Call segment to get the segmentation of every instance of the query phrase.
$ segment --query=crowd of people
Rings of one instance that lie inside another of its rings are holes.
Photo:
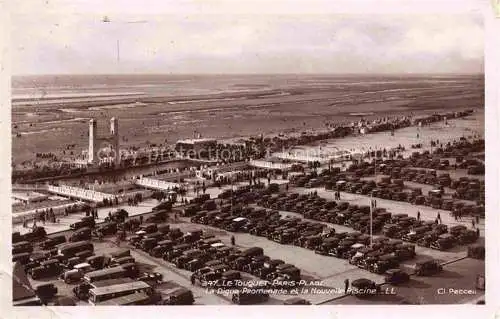
[[[140,198],[136,196],[132,197],[131,197],[127,199],[127,204],[130,206],[137,206],[140,201],[142,201],[142,195]]]
[[[48,222],[55,223],[59,221],[56,217],[53,208],[48,208],[41,211],[36,210],[34,215],[33,218],[33,223],[32,228],[36,228],[38,222],[42,223],[44,226],[46,222]],[[28,219],[25,217],[23,217],[23,228],[28,228]]]
[[[99,218],[98,215],[98,210],[95,208],[90,208],[85,211],[86,215],[86,217],[90,217],[90,216],[95,220]]]
[[[251,185],[256,185],[260,183],[260,178],[266,178],[269,184],[272,179],[277,179],[277,173],[271,173],[267,170],[263,169],[255,169],[257,170],[232,172],[231,174],[223,175],[219,175],[215,180],[215,184],[221,187],[224,185],[228,185],[234,183],[247,182]]]

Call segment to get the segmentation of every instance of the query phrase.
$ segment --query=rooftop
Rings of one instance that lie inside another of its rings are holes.
[[[217,142],[217,139],[211,138],[200,138],[196,139],[190,139],[178,140],[177,143],[190,144],[200,143],[207,142]]]

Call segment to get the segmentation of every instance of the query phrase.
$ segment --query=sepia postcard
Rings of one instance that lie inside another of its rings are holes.
[[[498,3],[494,1],[218,1],[126,1],[30,0],[6,5],[2,48],[2,124],[3,141],[2,194],[2,306],[8,318],[177,316],[201,318],[283,316],[348,317],[445,316],[493,318],[498,308],[498,171],[498,71]]]

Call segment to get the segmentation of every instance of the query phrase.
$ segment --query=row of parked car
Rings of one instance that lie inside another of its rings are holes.
[[[337,233],[334,228],[326,227],[323,223],[307,221],[297,217],[288,217],[282,218],[277,210],[272,210],[250,207],[246,207],[232,214],[223,212],[219,210],[209,211],[201,211],[191,218],[191,222],[208,225],[235,232],[246,232],[253,235],[265,237],[278,243],[294,245],[315,251],[316,253],[351,260],[357,265],[368,255],[364,256],[372,251],[368,246],[370,242],[370,236],[358,231]],[[384,238],[375,243],[372,247],[374,253],[370,261],[374,264],[367,265],[365,269],[378,273],[383,273],[390,268],[397,267],[401,261],[413,258],[415,254],[415,246]],[[363,258],[358,253],[363,253]],[[352,259],[356,254],[357,258]]]
[[[437,147],[433,150],[432,155],[429,151],[419,152],[413,152],[409,159],[411,166],[416,167],[433,169],[438,170],[445,170],[454,169],[455,165],[450,165],[449,159],[453,158],[456,165],[456,168],[468,170],[468,174],[476,175],[477,174],[484,174],[484,162],[470,156],[473,153],[480,153],[484,152],[484,139],[470,140],[462,139],[454,143],[448,143],[441,147]]]
[[[267,194],[271,194],[279,191],[279,185],[272,183],[266,187],[264,184],[256,184],[244,186],[239,186],[238,188],[226,190],[219,194],[217,199],[211,199],[209,194],[204,194],[197,197],[190,201],[190,203],[183,208],[179,215],[186,217],[193,217],[197,212],[204,211],[211,211],[217,209],[218,207],[225,212],[229,211],[234,207],[241,207],[252,203],[262,196]],[[236,198],[238,200],[231,200],[231,197]]]
[[[484,139],[471,142],[464,139],[459,142],[447,145],[444,150],[440,148],[431,155],[428,150],[421,153],[415,152],[408,158],[385,159],[369,162],[362,161],[351,164],[342,174],[339,168],[333,168],[318,174],[314,173],[291,176],[291,185],[299,187],[318,187],[324,185],[328,189],[335,189],[337,182],[347,179],[358,182],[359,178],[373,176],[374,173],[387,175],[396,180],[410,181],[418,183],[432,185],[439,189],[441,187],[449,187],[456,190],[452,198],[477,201],[478,209],[484,211],[484,204],[485,194],[484,181],[465,177],[457,180],[452,179],[448,173],[437,174],[436,170],[445,169],[451,167],[449,158],[464,151],[468,154],[479,151],[484,150]],[[458,168],[467,168],[469,174],[484,174],[484,163],[476,158],[457,155],[455,159]],[[414,201],[414,198],[405,198],[409,194],[401,193],[401,189],[392,189],[388,191],[376,190],[391,200],[393,196],[397,200]],[[354,183],[350,185],[347,191],[356,192],[363,194],[370,194],[376,187],[375,185]],[[432,206],[440,206],[437,200]],[[449,205],[444,205],[443,209],[448,209]],[[422,202],[423,197],[416,200]],[[347,178],[341,175],[347,173]],[[428,204],[432,202],[427,199]]]
[[[373,212],[372,227],[373,233],[380,233],[388,238],[399,239],[423,246],[442,250],[446,250],[460,244],[465,245],[475,242],[478,238],[477,232],[462,225],[453,226],[449,230],[445,224],[437,224],[433,221],[418,220],[405,214],[393,214],[382,208],[375,208]],[[370,206],[351,205],[347,202],[331,201],[315,196],[281,193],[270,196],[265,196],[256,204],[272,209],[290,211],[302,214],[305,218],[347,226],[364,234],[369,233],[370,221]]]
[[[484,196],[485,188],[484,181],[476,178],[465,177],[461,177],[458,179],[452,179],[449,173],[438,173],[434,170],[419,169],[413,168],[402,168],[399,166],[393,167],[395,166],[384,164],[377,165],[377,171],[383,174],[389,175],[392,179],[397,179],[435,186],[437,188],[444,187],[448,187],[455,190],[454,198],[470,200],[478,202],[484,202]]]
[[[449,210],[462,215],[477,215],[484,217],[485,208],[484,205],[484,181],[463,177],[457,180],[451,180],[448,174],[442,174],[438,177],[435,176],[436,173],[423,170],[418,170],[406,169],[409,175],[405,175],[400,178],[399,168],[391,168],[399,172],[390,176],[382,176],[377,182],[374,180],[365,180],[351,172],[338,172],[338,170],[324,171],[319,174],[312,172],[308,174],[295,175],[290,182],[292,186],[317,187],[324,185],[325,189],[330,190],[341,191],[365,195],[370,195],[374,197],[391,200],[408,202],[414,205],[423,205],[432,207],[438,209]],[[421,188],[409,187],[403,181],[414,181],[435,186],[435,188],[424,195]],[[443,184],[456,190],[450,199],[443,199],[444,189]],[[384,171],[385,164],[380,164],[378,169],[382,173],[391,174],[388,170]],[[461,199],[471,200],[475,200],[477,204],[465,204]],[[416,179],[411,176],[418,171],[425,171],[416,175]],[[448,181],[439,183],[435,180]],[[373,166],[369,170],[373,170]]]
[[[74,243],[91,240],[93,236],[98,236],[98,234],[104,236],[116,234],[120,228],[118,223],[112,220],[118,219],[123,221],[129,214],[123,210],[119,210],[110,214],[114,218],[109,218],[107,222],[97,225],[94,218],[90,216],[83,217],[78,221],[70,225],[70,229],[74,230],[68,236],[60,234],[48,236],[43,227],[37,227],[27,234],[21,235],[17,232],[12,234],[12,249],[13,261],[20,261],[24,266],[26,271],[30,271],[34,273],[35,277],[39,277],[38,272],[31,269],[42,266],[41,262],[48,259],[48,257],[58,255],[59,246],[66,243]],[[72,267],[75,261],[74,260],[82,261],[86,254],[92,254],[93,248],[88,251],[82,251],[73,256],[73,261],[69,261]],[[54,266],[46,267],[46,269],[58,268],[60,270],[64,269],[65,265],[61,265],[64,267],[58,267]],[[122,217],[116,218],[119,216],[126,216]]]
[[[205,234],[200,230],[194,230],[184,233],[177,228],[172,228],[167,224],[150,224],[141,226],[140,230],[128,238],[128,243],[156,258],[161,258],[179,268],[193,272],[192,277],[193,282],[207,288],[242,288],[242,285],[236,285],[235,281],[245,282],[242,272],[256,276],[266,281],[265,286],[269,288],[278,288],[280,284],[300,281],[301,275],[300,269],[281,260],[273,259],[265,255],[263,249],[259,247],[254,247],[242,250],[224,245],[221,240],[212,235]],[[269,298],[269,294],[264,293],[254,294],[239,292],[232,296],[233,302],[239,304],[247,304],[263,302]]]
[[[419,167],[440,170],[452,169],[454,166],[450,165],[449,159],[454,158],[457,168],[468,169],[468,174],[484,174],[484,164],[476,158],[469,156],[474,153],[484,153],[485,143],[484,139],[468,140],[462,137],[459,141],[449,142],[440,147],[440,146],[434,148],[432,154],[428,151],[420,152],[413,152],[409,159],[413,167]]]
[[[141,273],[135,260],[130,254],[130,249],[122,249],[112,253],[96,255],[91,241],[65,242],[65,235],[55,235],[37,243],[33,243],[24,241],[15,243],[14,248],[18,252],[13,258],[13,262],[20,262],[27,274],[35,280],[46,279],[57,277],[67,284],[79,284],[72,289],[75,296],[81,300],[87,300],[91,289],[104,286],[123,285],[131,283],[142,282],[152,287],[161,282],[164,277],[159,273],[152,272]],[[126,299],[115,302],[121,304],[159,304],[192,304],[194,299],[190,289],[177,289],[171,293],[161,298],[150,289],[148,295],[140,300],[133,301]],[[46,305],[59,291],[53,283],[49,283],[36,286],[37,293]],[[117,294],[124,296],[134,289],[125,287]],[[39,250],[45,247],[49,241],[51,248],[44,250]],[[114,302],[112,296],[103,296]]]
[[[368,234],[370,225],[369,206],[351,205],[347,202],[331,201],[316,196],[300,195],[296,193],[288,194],[284,193],[262,194],[255,196],[255,191],[251,196],[247,195],[253,191],[246,191],[235,197],[234,202],[240,202],[240,197],[245,198],[245,203],[252,202],[256,198],[255,204],[272,210],[263,212],[258,210],[252,213],[242,205],[229,206],[223,201],[219,209],[199,211],[190,221],[194,222],[219,227],[229,231],[244,231],[253,234],[267,237],[282,243],[289,243],[301,246],[307,245],[303,237],[298,236],[294,227],[289,231],[273,234],[269,231],[270,221],[279,220],[279,214],[276,210],[290,211],[302,214],[305,218],[347,226],[363,234]],[[373,213],[372,228],[374,234],[379,233],[389,238],[404,240],[422,246],[442,250],[446,250],[458,245],[465,245],[475,242],[478,237],[477,232],[460,225],[451,227],[449,231],[447,225],[437,224],[433,221],[417,221],[416,217],[411,217],[406,214],[398,214],[394,215],[382,208],[376,208]],[[322,230],[323,225],[310,226],[305,235],[314,235]],[[304,220],[301,224],[308,224]]]
[[[462,177],[458,179],[460,180],[456,180],[451,183],[450,187],[456,191],[452,194],[453,198],[469,200],[476,200],[476,202],[478,197],[480,203],[484,203],[485,195],[485,181],[483,180],[474,179],[467,177]]]
[[[237,207],[231,212],[223,212],[219,209],[199,212],[191,218],[191,222],[208,225],[235,232],[247,232],[254,235],[266,237],[271,240],[284,244],[291,244],[314,250],[318,254],[333,256],[346,259],[352,264],[372,272],[385,275],[385,283],[398,284],[409,280],[410,275],[399,268],[400,262],[415,257],[415,245],[406,243],[401,240],[393,239],[383,236],[375,238],[371,246],[369,236],[360,232],[348,232],[336,233],[334,229],[326,227],[321,223],[312,222],[293,217],[281,218],[279,212],[275,210],[251,207]],[[442,267],[437,260],[429,259],[417,263],[415,270],[415,275],[424,276],[432,275],[442,271]],[[370,295],[367,290],[373,290],[372,294],[376,294],[379,288],[373,281],[363,278],[353,281],[352,286],[363,293],[353,293],[360,297]],[[262,272],[265,268],[255,268],[249,265],[246,271],[262,278],[266,278]],[[270,265],[275,262],[269,261]]]
[[[473,153],[477,152],[479,153],[484,152],[485,142],[484,138],[468,139],[462,137],[457,141],[449,143],[446,143],[442,149],[442,153],[438,147],[435,151],[438,154],[442,154],[443,157],[467,156]]]
[[[158,273],[140,273],[139,268],[129,250],[108,255],[95,255],[94,246],[90,240],[93,235],[105,236],[115,234],[119,231],[124,231],[124,225],[130,225],[134,219],[128,219],[128,213],[122,209],[110,214],[104,223],[97,225],[92,216],[87,216],[72,225],[73,232],[66,236],[62,234],[47,236],[44,227],[38,227],[25,235],[21,235],[17,232],[12,234],[13,246],[13,261],[21,264],[27,274],[36,280],[58,277],[68,284],[81,283],[73,289],[74,295],[80,299],[88,298],[89,289],[96,288],[87,281],[87,276],[94,278],[99,284],[107,279],[135,282],[146,282],[150,284],[161,282],[162,276]],[[109,296],[111,304],[150,304],[153,300],[155,304],[185,304],[186,300],[194,302],[193,294],[187,289],[177,289],[163,299],[154,300],[145,295],[140,298],[127,298],[125,290],[121,292],[122,298],[115,300]],[[39,297],[46,303],[57,294],[57,288],[51,283],[37,286],[35,291],[40,291]],[[165,219],[166,215],[164,207],[155,207],[154,212],[145,220],[154,222]],[[190,294],[191,299],[183,297]],[[125,284],[116,282],[108,284]]]

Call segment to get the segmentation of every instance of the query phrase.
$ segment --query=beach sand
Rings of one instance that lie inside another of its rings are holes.
[[[193,137],[196,131],[204,137],[231,138],[283,132],[297,132],[310,129],[324,129],[326,122],[346,123],[358,120],[362,116],[369,120],[386,116],[421,115],[467,109],[484,110],[483,80],[474,78],[457,81],[444,80],[436,83],[416,80],[410,83],[406,80],[360,83],[353,82],[339,84],[340,80],[323,81],[319,79],[307,81],[280,80],[281,85],[261,86],[257,84],[268,83],[261,79],[253,81],[245,78],[245,85],[235,87],[237,80],[228,79],[220,88],[212,88],[211,95],[174,95],[161,97],[157,95],[134,101],[112,103],[95,106],[90,98],[87,103],[61,103],[16,107],[12,110],[13,138],[12,158],[14,165],[34,158],[33,154],[39,152],[51,152],[60,155],[67,145],[75,144],[74,154],[80,154],[88,145],[88,120],[95,117],[98,122],[98,131],[108,135],[110,117],[118,117],[123,147],[133,146],[145,146],[149,143],[164,144],[173,144],[179,139]],[[477,124],[479,132],[484,132],[483,122]],[[383,135],[379,144],[383,146],[387,135]],[[190,84],[177,83],[177,88]]]

